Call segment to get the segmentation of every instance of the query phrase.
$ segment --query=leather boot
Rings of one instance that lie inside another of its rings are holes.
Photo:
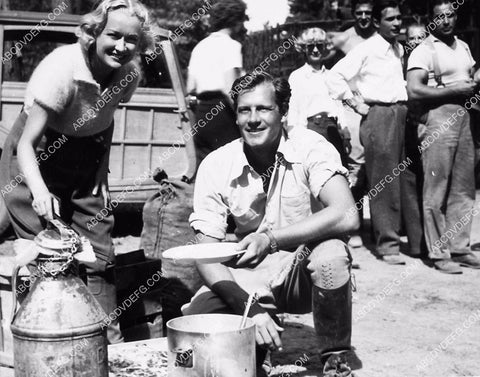
[[[117,306],[116,289],[114,279],[113,267],[105,272],[94,273],[87,275],[87,285],[90,291],[102,307],[111,321],[107,327],[107,337],[109,344],[115,344],[125,342],[121,332],[119,321],[116,315],[113,313]]]
[[[320,353],[323,363],[331,355],[343,351],[347,351],[351,349],[352,315],[352,297],[351,282],[350,279],[342,286],[335,289],[325,289],[314,286],[312,290],[312,302],[314,326],[318,337],[320,349]]]

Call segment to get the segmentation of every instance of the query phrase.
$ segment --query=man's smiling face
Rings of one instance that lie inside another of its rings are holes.
[[[282,115],[276,102],[275,93],[275,89],[271,83],[263,83],[250,90],[244,92],[239,95],[237,105],[237,123],[245,143],[252,149],[269,149],[278,144],[282,131]]]

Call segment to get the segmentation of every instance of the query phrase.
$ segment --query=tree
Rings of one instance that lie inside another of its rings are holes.
[[[287,19],[288,22],[306,21],[331,20],[340,19],[344,18],[345,9],[349,8],[350,0],[289,0],[290,10],[291,15]]]

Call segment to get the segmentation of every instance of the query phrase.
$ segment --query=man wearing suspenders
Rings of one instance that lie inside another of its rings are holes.
[[[447,0],[436,0],[433,5],[432,19],[436,26],[431,35],[412,52],[408,62],[407,85],[409,99],[420,101],[423,105],[424,119],[426,126],[426,135],[419,147],[421,152],[424,170],[423,204],[425,236],[429,255],[435,268],[445,273],[455,274],[462,273],[460,266],[480,268],[480,260],[470,250],[470,232],[472,220],[478,210],[474,207],[475,195],[474,166],[475,152],[470,125],[469,100],[478,92],[479,72],[472,81],[472,75],[475,62],[466,43],[458,39],[454,34],[457,17],[452,1]]]

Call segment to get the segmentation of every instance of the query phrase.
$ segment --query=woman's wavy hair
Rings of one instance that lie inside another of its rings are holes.
[[[139,52],[145,52],[146,50],[154,48],[154,36],[151,27],[149,13],[146,7],[137,0],[101,0],[92,12],[84,15],[77,30],[77,34],[80,43],[84,49],[88,51],[90,47],[105,28],[107,21],[109,12],[119,9],[126,9],[133,16],[137,17],[141,23],[141,32],[139,44]]]
[[[316,27],[313,28],[309,28],[303,31],[295,41],[295,47],[296,51],[300,53],[304,53],[306,45],[310,43],[321,43],[319,42],[327,43],[327,34],[323,29]]]

